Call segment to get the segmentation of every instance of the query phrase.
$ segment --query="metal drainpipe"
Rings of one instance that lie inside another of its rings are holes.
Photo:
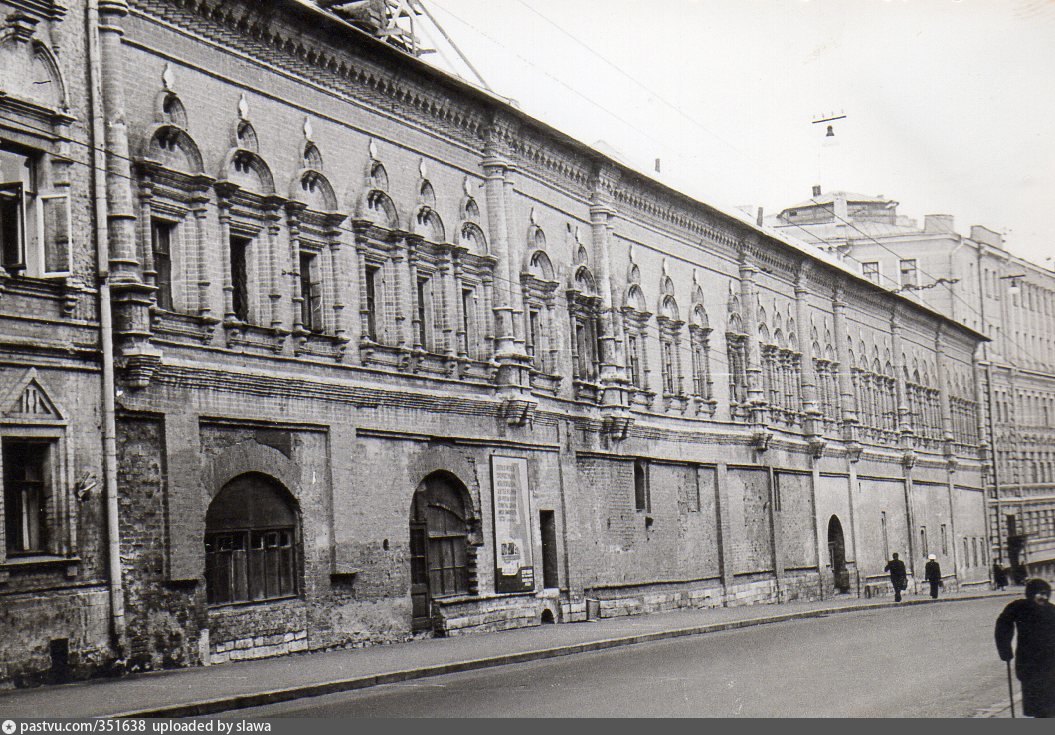
[[[104,118],[101,99],[101,58],[98,43],[99,14],[97,0],[88,0],[86,13],[87,41],[89,60],[92,150],[93,167],[100,335],[102,358],[102,419],[104,477],[108,547],[109,592],[111,613],[111,633],[117,659],[123,659],[125,652],[125,626],[123,580],[120,550],[115,407],[115,368],[108,260],[108,204],[107,200]]]

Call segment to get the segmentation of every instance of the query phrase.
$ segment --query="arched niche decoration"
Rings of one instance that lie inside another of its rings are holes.
[[[249,120],[245,119],[241,119],[236,123],[234,131],[234,148],[249,151],[253,153],[259,153],[259,140],[255,128]]]
[[[321,171],[324,169],[323,159],[320,151],[316,144],[308,140],[304,145],[304,149],[301,157],[303,169]]]
[[[443,243],[447,237],[442,219],[436,210],[424,205],[418,208],[412,226],[412,232],[432,243]]]
[[[479,224],[471,221],[463,221],[460,227],[458,245],[473,254],[483,256],[488,255],[488,248],[486,236]]]
[[[461,205],[461,221],[459,225],[457,245],[474,255],[485,256],[489,254],[487,239],[481,225],[481,214],[479,206],[474,198],[468,193],[469,187],[467,179],[466,184],[466,196]]]
[[[362,194],[358,200],[355,209],[355,218],[365,224],[386,232],[377,232],[378,237],[401,229],[402,218],[396,205],[389,193],[389,177],[385,166],[380,161],[371,160],[367,167]]]
[[[68,99],[65,81],[53,52],[48,45],[38,38],[34,38],[34,28],[21,21],[17,13],[7,16],[6,23],[0,19],[0,87],[9,97],[27,102],[51,113],[68,113]]]
[[[189,118],[185,106],[177,93],[169,88],[158,93],[155,102],[155,121],[160,124],[166,124],[186,130],[188,128]]]
[[[270,168],[260,155],[251,149],[237,148],[228,152],[223,161],[218,180],[236,185],[242,190],[264,196],[276,193],[273,175]]]
[[[303,205],[306,209],[320,213],[336,213],[339,205],[335,191],[329,179],[320,169],[310,168],[304,168],[297,172],[290,184],[288,198]]]
[[[145,149],[141,159],[155,163],[160,167],[172,172],[195,176],[203,174],[204,168],[201,153],[195,141],[184,128],[170,122],[164,122],[153,125],[147,132]]]

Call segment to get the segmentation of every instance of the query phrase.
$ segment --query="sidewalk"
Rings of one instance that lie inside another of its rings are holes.
[[[176,717],[205,715],[230,710],[432,676],[672,638],[804,618],[903,605],[930,604],[1015,595],[1017,591],[996,592],[983,590],[949,594],[936,601],[918,594],[901,603],[841,597],[822,601],[682,611],[606,619],[592,622],[550,625],[493,633],[423,640],[366,648],[297,655],[135,675],[57,686],[0,692],[0,718],[143,716]]]

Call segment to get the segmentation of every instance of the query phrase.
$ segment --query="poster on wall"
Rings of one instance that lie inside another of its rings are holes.
[[[491,457],[493,502],[494,544],[496,561],[495,592],[532,592],[535,586],[530,529],[529,492],[527,473],[527,460],[523,458],[496,456]]]

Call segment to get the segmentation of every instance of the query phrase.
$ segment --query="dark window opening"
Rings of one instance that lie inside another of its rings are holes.
[[[433,321],[433,295],[432,280],[427,277],[419,276],[417,282],[417,328],[418,346],[423,349],[432,349],[433,345],[432,335],[434,326]]]
[[[296,595],[298,590],[295,547],[296,515],[287,491],[276,483],[261,475],[249,474],[233,480],[213,500],[207,513],[205,539],[207,600],[209,604],[219,604],[277,599]]]
[[[628,378],[631,384],[636,387],[642,387],[642,377],[639,352],[638,341],[637,337],[633,335],[629,335],[627,341],[628,362],[627,365],[629,373]]]
[[[377,292],[380,267],[376,266],[367,266],[365,270],[365,300],[367,312],[367,331],[368,335],[371,340],[377,341],[378,337],[378,319],[377,315],[378,303],[378,294]]]
[[[24,270],[26,266],[25,248],[23,199],[23,189],[21,183],[0,184],[0,249],[2,247],[3,267],[12,272]]]
[[[159,308],[169,311],[173,310],[172,273],[171,246],[172,238],[175,228],[173,223],[157,219],[151,219],[151,243],[155,273],[156,301]]]
[[[651,512],[650,493],[647,463],[638,460],[634,465],[634,477],[635,509],[639,511]]]
[[[664,392],[669,395],[675,394],[675,380],[674,347],[672,342],[664,340],[661,344],[662,358],[662,367]]]
[[[303,328],[312,332],[322,332],[324,328],[322,282],[319,275],[318,256],[314,253],[301,251],[299,257],[301,301],[301,319]]]
[[[541,357],[541,325],[540,314],[538,310],[532,309],[528,311],[528,324],[526,350],[528,355],[531,359],[532,365],[537,369],[541,369],[542,364]]]
[[[252,242],[249,238],[232,235],[229,244],[230,248],[231,276],[233,290],[232,295],[232,307],[235,318],[248,323],[250,314],[249,285],[248,281],[247,262],[248,251]]]
[[[475,340],[475,307],[476,301],[475,294],[475,290],[471,288],[462,288],[462,320],[463,340],[462,349],[465,354],[471,357],[478,356],[474,348]]]
[[[11,439],[4,439],[3,445],[4,513],[5,517],[6,549],[9,556],[44,553],[48,542],[47,507],[50,444],[46,442]]]
[[[559,584],[556,525],[554,510],[543,510],[539,512],[542,553],[542,572],[544,588],[557,588]]]

